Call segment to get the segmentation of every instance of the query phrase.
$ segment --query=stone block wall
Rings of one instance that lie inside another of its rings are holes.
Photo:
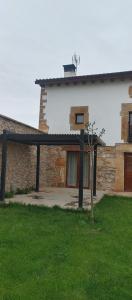
[[[97,190],[113,191],[115,190],[115,186],[116,168],[116,148],[111,146],[107,146],[103,147],[98,147],[97,154]]]
[[[129,128],[129,112],[132,112],[132,103],[122,103],[121,111],[120,116],[121,114],[121,139],[125,142],[129,141],[128,140]]]
[[[89,117],[88,106],[72,106],[70,112],[69,120],[70,124],[70,130],[76,130],[74,131],[78,130],[87,128],[86,127],[86,123],[87,125],[89,121]],[[76,123],[76,115],[78,114],[82,114],[84,116],[84,120],[83,123],[80,124]]]
[[[8,143],[7,160],[6,182],[6,191],[11,191],[11,190],[15,191],[19,188],[20,189],[35,187],[35,155],[32,154],[37,151],[35,150],[37,149],[33,149],[33,146],[26,145],[14,143]]]
[[[120,144],[116,144],[116,173],[115,186],[115,190],[118,191],[122,191],[123,193],[124,189],[124,154],[127,153],[132,153],[132,144],[130,143],[124,143]]]
[[[6,191],[14,190],[14,191],[18,188],[22,189],[31,187],[35,187],[36,165],[36,147],[32,146],[14,143],[9,142],[8,145],[7,163],[6,182]],[[45,187],[64,187],[66,184],[66,151],[60,146],[41,146],[40,167],[40,187],[44,188]],[[37,133],[43,133],[38,130],[27,125],[16,121],[7,117],[0,116],[0,133],[2,133],[4,129],[17,133],[29,133],[33,134]],[[2,145],[0,143],[0,160],[1,162]]]
[[[0,115],[0,134],[3,133],[3,130],[7,130],[15,133],[23,133],[27,134],[25,133],[33,134],[38,133],[42,133],[42,132],[35,128],[25,124],[17,121],[15,120],[2,115]]]
[[[41,88],[40,101],[40,105],[39,120],[39,129],[44,132],[47,133],[48,133],[49,127],[47,124],[46,116],[46,112],[47,96],[47,92],[45,88]]]
[[[114,146],[110,146],[98,147],[97,152],[97,190],[112,191],[124,191],[124,153],[132,153],[132,144],[128,143],[123,143],[121,144],[117,144]],[[6,184],[6,191],[15,190],[18,188],[22,189],[31,187],[35,187],[36,173],[36,146],[32,146],[14,143],[9,142],[8,145],[8,152]],[[46,187],[65,187],[66,185],[67,152],[68,151],[80,151],[79,146],[70,145],[72,146],[41,146],[40,169],[40,186],[43,190]],[[20,133],[41,133],[40,131],[27,125],[6,117],[0,115],[0,133],[2,133],[4,128],[13,132]],[[1,155],[2,145],[0,142],[0,170],[1,168]]]
[[[36,147],[32,146],[14,143],[8,142],[7,161],[6,182],[6,191],[14,190],[14,191],[18,188],[22,189],[26,188],[35,187],[35,183],[36,163]],[[4,116],[0,116],[0,133],[2,133],[4,129],[5,129],[12,132],[19,133],[28,133],[30,134],[41,133],[40,131],[34,128],[22,123]],[[2,147],[2,143],[0,143],[0,174],[1,172],[1,161]]]
[[[41,146],[41,154],[40,173],[40,185],[42,188],[47,186],[48,187],[65,187],[66,183],[66,151],[63,150],[61,146]]]

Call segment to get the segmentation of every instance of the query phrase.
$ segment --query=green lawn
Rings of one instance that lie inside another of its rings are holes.
[[[52,209],[18,205],[16,204],[5,207],[0,207],[0,300],[15,300],[19,299],[24,300],[46,300],[107,300],[111,299],[118,300],[132,299],[132,199],[106,196],[96,207],[95,211],[96,221],[95,225],[90,224],[88,214],[83,212],[78,212],[66,211],[56,208]]]

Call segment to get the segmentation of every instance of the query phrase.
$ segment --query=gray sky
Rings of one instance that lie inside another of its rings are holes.
[[[71,63],[71,58],[75,50],[81,57],[81,63],[78,71],[78,75],[129,70],[132,70],[132,0],[34,0],[0,0],[0,113],[6,115],[35,126],[38,126],[39,102],[39,97],[40,91],[39,87],[34,84],[35,78],[59,77],[63,76],[62,64]]]

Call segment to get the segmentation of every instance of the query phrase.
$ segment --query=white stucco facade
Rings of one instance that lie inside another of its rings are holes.
[[[131,101],[128,94],[128,89],[132,82],[131,80],[120,81],[118,79],[113,82],[108,80],[104,82],[87,83],[84,85],[80,83],[76,85],[71,84],[67,86],[66,85],[47,87],[47,102],[45,110],[46,114],[47,123],[49,127],[49,133],[69,133],[70,131],[69,119],[70,107],[73,106],[89,106],[89,116],[90,122],[96,121],[96,126],[100,129],[105,128],[106,132],[103,138],[107,145],[112,145],[116,143],[121,142],[121,120],[120,115],[121,107],[121,103],[126,103]]]

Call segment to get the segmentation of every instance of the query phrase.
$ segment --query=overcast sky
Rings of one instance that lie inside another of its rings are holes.
[[[36,78],[58,77],[63,76],[62,64],[71,63],[71,58],[75,50],[81,57],[81,63],[78,71],[78,75],[129,70],[132,70],[132,0],[0,0],[0,113],[14,118],[34,126],[38,126],[39,102],[39,97],[40,91],[39,87],[34,84]]]

